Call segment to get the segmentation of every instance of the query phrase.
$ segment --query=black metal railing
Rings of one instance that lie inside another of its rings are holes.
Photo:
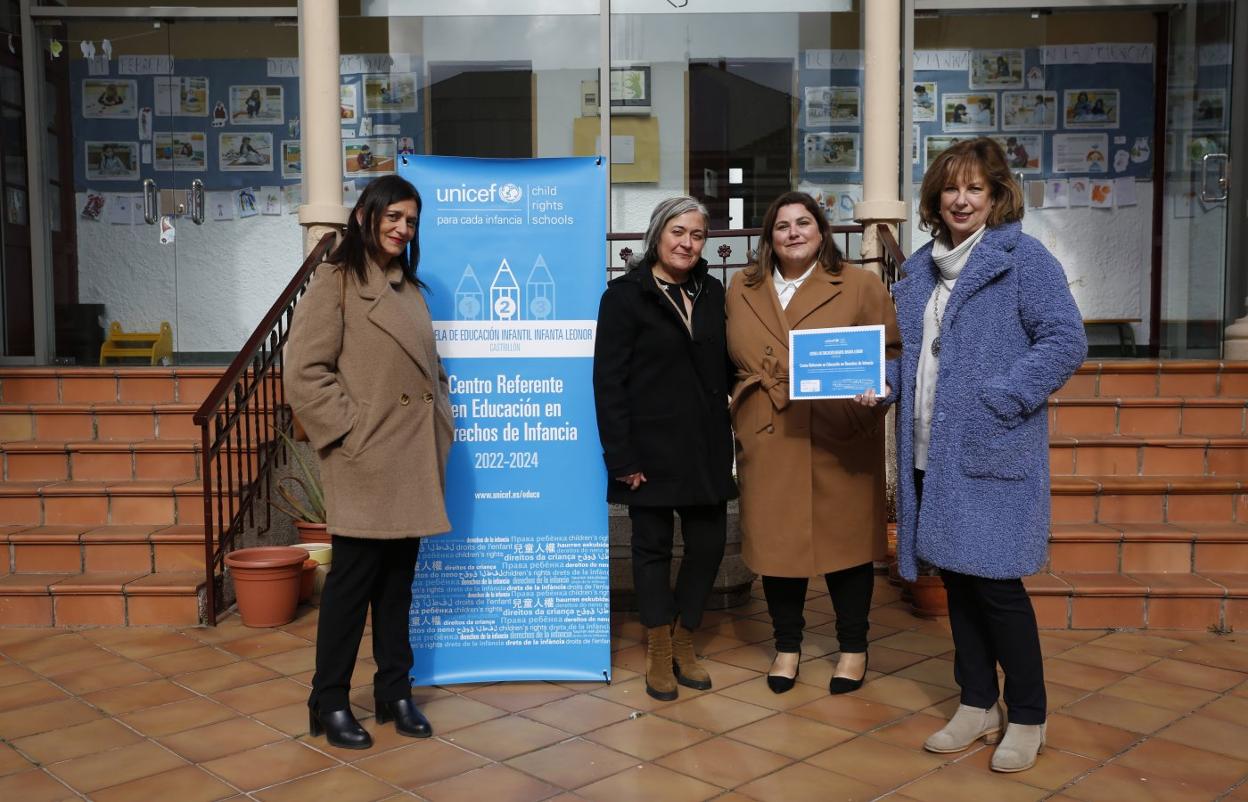
[[[288,460],[283,440],[273,434],[275,429],[289,433],[292,423],[281,380],[283,357],[294,310],[315,268],[322,262],[334,241],[333,233],[323,236],[194,415],[194,423],[201,429],[205,547],[206,622],[215,626],[222,597],[223,562],[243,530],[259,525],[259,531],[266,531],[270,524],[269,502],[273,492],[273,469]]]

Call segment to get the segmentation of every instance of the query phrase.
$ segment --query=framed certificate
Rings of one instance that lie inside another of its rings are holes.
[[[884,325],[796,330],[790,332],[789,353],[790,399],[834,399],[851,398],[872,388],[881,396],[884,388]]]

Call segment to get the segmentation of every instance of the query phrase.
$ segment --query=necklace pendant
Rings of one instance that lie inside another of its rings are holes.
[[[930,348],[931,354],[934,356],[938,356],[940,352],[941,348],[941,339],[939,335],[932,340]]]

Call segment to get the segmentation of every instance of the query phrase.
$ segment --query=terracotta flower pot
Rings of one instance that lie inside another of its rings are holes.
[[[948,615],[948,605],[946,591],[941,577],[921,575],[913,582],[906,582],[905,584],[911,591],[911,610],[918,616],[929,618]]]
[[[299,596],[298,601],[301,603],[307,602],[312,598],[314,587],[316,574],[316,570],[319,564],[315,559],[308,558],[303,562],[301,576]]]
[[[263,547],[238,550],[227,555],[225,561],[233,576],[240,615],[244,625],[251,627],[274,627],[293,621],[298,601],[303,564],[308,558],[306,550],[290,547]]]
[[[313,523],[297,520],[294,522],[297,529],[300,542],[307,543],[332,543],[332,537],[327,530],[327,524],[323,523]]]

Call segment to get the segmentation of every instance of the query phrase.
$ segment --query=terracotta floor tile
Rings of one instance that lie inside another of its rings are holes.
[[[916,713],[903,719],[886,725],[870,733],[869,737],[889,743],[896,746],[917,751],[921,750],[924,743],[931,734],[943,728],[947,720],[944,716],[938,716],[922,713]]]
[[[159,628],[130,630],[135,633],[134,637],[108,646],[110,650],[130,659],[137,660],[201,647],[202,643],[183,634]]]
[[[1248,679],[1244,673],[1171,659],[1162,659],[1139,672],[1139,676],[1217,692],[1223,692]]]
[[[214,701],[198,697],[135,711],[119,716],[120,720],[147,736],[155,738],[180,732],[235,717],[236,712]]]
[[[1099,768],[1064,790],[1065,795],[1088,802],[1118,802],[1125,799],[1134,802],[1197,802],[1212,799],[1208,791],[1153,775],[1129,767],[1112,764]]]
[[[789,710],[823,697],[827,695],[826,682],[818,685],[807,684],[799,681],[789,691],[779,694],[774,693],[767,684],[766,676],[759,676],[753,679],[720,691],[718,695],[772,710],[779,711]],[[811,669],[804,663],[801,671],[809,673]],[[804,678],[803,674],[799,671],[799,679]]]
[[[905,709],[859,698],[852,694],[830,695],[793,709],[791,713],[857,733],[863,733],[900,718],[908,714]]]
[[[67,696],[66,692],[51,683],[41,679],[35,679],[31,681],[0,688],[0,712],[23,707],[65,699]]]
[[[600,800],[604,802],[649,802],[660,798],[672,802],[699,802],[722,794],[722,789],[696,779],[650,764],[644,764],[624,771],[577,790],[577,795],[587,800]]]
[[[0,714],[0,731],[5,739],[16,739],[21,737],[70,727],[79,724],[101,718],[100,712],[76,699],[70,699],[17,708]]]
[[[897,678],[912,680],[948,689],[959,689],[953,674],[953,663],[949,660],[938,658],[931,658],[911,665],[894,673]],[[871,660],[874,668],[874,653]]]
[[[1136,733],[1145,734],[1152,733],[1165,726],[1181,716],[1181,712],[1125,699],[1101,694],[1092,694],[1064,708],[1062,713]]]
[[[203,763],[202,767],[236,787],[249,792],[331,767],[337,763],[334,759],[301,743],[290,741],[283,741]]]
[[[1143,743],[1117,758],[1114,762],[1154,776],[1163,777],[1215,792],[1225,791],[1248,776],[1248,761],[1238,760],[1203,749],[1199,749],[1155,737]]]
[[[352,767],[341,766],[326,771],[310,775],[266,789],[255,794],[255,798],[268,802],[370,802],[393,795],[395,788]]]
[[[1229,695],[1208,704],[1200,710],[1200,714],[1229,722],[1248,726],[1248,698]]]
[[[124,660],[57,676],[57,684],[74,694],[83,695],[106,689],[155,680],[159,675],[151,669],[137,662]]]
[[[418,795],[433,802],[479,802],[483,800],[506,800],[510,802],[536,802],[557,794],[559,789],[504,765],[495,764],[415,789]]]
[[[120,663],[123,659],[101,648],[90,646],[35,660],[26,662],[25,667],[44,676],[54,678],[88,669]]]
[[[0,665],[0,689],[8,686],[32,681],[38,679],[38,675],[23,667],[15,664],[11,664]],[[0,654],[4,654],[1,650]]]
[[[1233,642],[1218,642],[1214,642],[1195,645],[1183,650],[1173,653],[1174,658],[1182,661],[1244,673],[1248,671],[1248,649],[1240,648]]]
[[[646,691],[644,678],[639,677],[622,682],[613,682],[610,686],[590,692],[593,696],[617,703],[638,711],[655,711],[680,701],[661,701],[649,696]]]
[[[78,800],[80,797],[54,777],[41,770],[35,769],[0,777],[0,798],[8,800],[19,800],[23,802],[51,802],[68,799]]]
[[[740,701],[729,697],[713,694],[705,694],[697,698],[672,705],[664,708],[654,714],[673,720],[713,733],[723,733],[775,714],[774,710]]]
[[[221,691],[212,694],[213,699],[246,714],[252,714],[283,705],[308,700],[309,688],[287,678],[277,678],[253,684]]]
[[[220,644],[220,648],[224,649],[246,659],[254,659],[296,649],[306,648],[309,644],[307,640],[279,631],[269,631]]]
[[[505,715],[505,711],[458,695],[436,699],[422,706],[422,711],[432,724],[435,734],[442,736],[463,728]]]
[[[287,676],[307,671],[314,670],[316,647],[313,645],[265,656],[255,660],[255,664],[270,669],[278,674]]]
[[[6,776],[12,774],[28,769],[32,767],[32,761],[28,759],[18,752],[11,746],[7,744],[0,744],[0,777]]]
[[[159,738],[160,743],[193,763],[201,763],[284,739],[284,734],[250,719],[234,718],[203,726]]]
[[[131,745],[70,760],[49,766],[48,770],[75,789],[88,794],[92,792],[163,772],[186,764],[182,759],[150,741],[142,741]]]
[[[747,668],[726,663],[713,659],[705,659],[700,661],[710,676],[714,690],[718,691],[748,681],[757,677],[758,673]],[[701,693],[681,686],[680,691],[684,693]]]
[[[710,734],[683,724],[653,715],[646,715],[618,723],[588,734],[585,738],[648,761],[693,745],[710,737]]]
[[[1010,779],[1050,791],[1058,789],[1098,766],[1098,761],[1047,746],[1034,767],[1014,775]],[[990,764],[995,747],[985,746],[960,755],[956,763],[986,774],[992,774]]]
[[[74,651],[94,645],[92,641],[75,632],[58,632],[54,630],[44,630],[56,633],[44,638],[31,638],[9,644],[1,650],[7,657],[26,663],[34,662],[47,657]],[[39,632],[32,629],[21,632]]]
[[[584,693],[570,696],[523,712],[524,716],[572,734],[579,734],[600,728],[627,719],[632,712],[630,708]]]
[[[952,651],[953,647],[952,639],[948,637],[939,637],[913,632],[901,632],[877,641],[872,645],[877,645],[932,657]]]
[[[517,683],[503,683],[467,692],[464,696],[510,712],[516,712],[539,706],[571,695],[570,691],[552,683],[540,682],[519,682]]]
[[[12,743],[24,753],[41,764],[46,765],[138,742],[142,737],[113,719],[100,719],[83,724],[62,728],[17,740]]]
[[[1161,635],[1151,633],[1147,634],[1127,632],[1114,632],[1093,642],[1097,646],[1118,649],[1126,651],[1164,657],[1189,645],[1186,641],[1168,638]]]
[[[1021,783],[1022,778],[983,772],[973,767],[955,764],[928,775],[904,787],[903,792],[906,796],[925,802],[946,802],[957,799],[961,802],[1025,802],[1041,799],[1048,795],[1048,791]]]
[[[1102,689],[1100,693],[1110,696],[1139,702],[1180,712],[1187,712],[1202,706],[1217,696],[1214,692],[1147,678],[1141,675],[1132,675]]]
[[[738,793],[753,799],[769,802],[780,800],[787,802],[825,802],[831,798],[845,802],[855,802],[875,799],[880,793],[880,789],[848,776],[834,773],[807,763],[797,763],[737,788]]]
[[[236,656],[222,650],[205,646],[141,659],[139,662],[164,676],[171,676],[197,670],[211,669],[237,662]]]
[[[204,626],[190,627],[181,630],[182,634],[208,644],[219,644],[246,637],[250,637],[256,635],[256,630],[243,625],[240,618],[235,614],[220,620],[215,627]]]
[[[854,733],[838,727],[786,713],[781,713],[727,733],[728,737],[768,751],[774,752],[796,760],[804,758],[853,738]]]
[[[354,764],[356,768],[398,787],[412,789],[466,773],[488,763],[486,759],[436,738],[421,741],[377,755],[370,755]]]
[[[91,693],[82,697],[87,701],[114,716],[145,708],[191,698],[194,694],[167,680],[162,679],[149,682],[134,684]]]
[[[772,640],[774,633],[773,627],[769,623],[746,618],[734,618],[723,622],[715,627],[715,632],[728,636],[747,643],[754,643]],[[810,622],[807,622],[808,628],[810,628]]]
[[[210,694],[228,689],[237,688],[276,678],[275,672],[251,662],[239,661],[225,665],[197,671],[192,671],[174,676],[172,680],[177,684],[202,694]]]
[[[945,761],[939,756],[930,753],[903,748],[865,737],[858,737],[805,759],[808,763],[844,776],[851,776],[874,787],[885,789],[897,787],[942,766]]]
[[[253,718],[292,737],[308,734],[309,730],[309,712],[305,701],[280,707],[254,714]]]
[[[1048,716],[1046,735],[1047,742],[1057,748],[1093,759],[1104,760],[1122,751],[1140,737],[1134,733],[1106,725],[1057,713]]]
[[[196,766],[184,766],[179,768],[142,778],[94,792],[91,796],[92,802],[130,802],[134,800],[176,800],[180,802],[205,802],[230,798],[237,795],[237,791]]]
[[[1239,760],[1248,761],[1248,727],[1214,718],[1198,713],[1179,721],[1157,734],[1159,738],[1187,745],[1194,748],[1207,750]]]
[[[1097,690],[1120,680],[1126,675],[1122,672],[1073,662],[1058,658],[1044,661],[1045,680],[1085,690]]]
[[[575,738],[508,760],[507,764],[555,786],[571,789],[584,786],[639,764],[638,759],[580,738]]]
[[[748,644],[740,647],[720,652],[715,655],[716,661],[754,672],[765,673],[768,669],[774,656],[774,649],[768,644]],[[640,670],[644,672],[644,664]]]
[[[920,710],[959,693],[955,689],[895,676],[885,676],[868,682],[853,695],[871,701],[876,701],[909,710]]]
[[[1048,702],[1048,710],[1052,712],[1090,694],[1090,692],[1046,680],[1046,694]]]
[[[494,760],[500,761],[536,750],[567,739],[569,734],[561,730],[521,717],[506,716],[457,730],[453,734],[444,736],[447,741]]]
[[[1086,665],[1127,673],[1132,673],[1140,670],[1160,659],[1152,655],[1101,646],[1095,643],[1077,646],[1063,653],[1061,659]]]

